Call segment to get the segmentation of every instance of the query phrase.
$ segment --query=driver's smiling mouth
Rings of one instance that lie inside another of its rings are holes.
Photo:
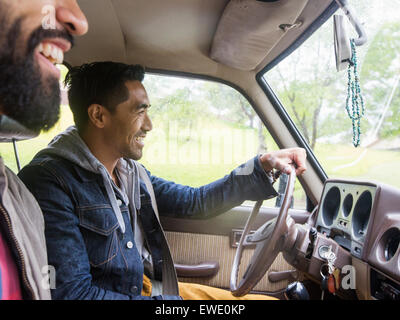
[[[144,146],[144,140],[146,136],[144,135],[139,135],[141,136],[136,136],[134,137],[134,141],[138,144],[142,146]]]

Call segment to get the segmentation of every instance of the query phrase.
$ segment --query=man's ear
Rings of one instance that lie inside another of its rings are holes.
[[[93,104],[89,106],[88,110],[88,114],[89,120],[95,127],[100,128],[104,128],[106,120],[106,117],[107,109],[102,106],[102,105],[97,104]]]

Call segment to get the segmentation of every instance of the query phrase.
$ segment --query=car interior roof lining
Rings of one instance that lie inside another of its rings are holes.
[[[258,18],[256,30],[251,31],[255,34],[251,46],[245,47],[245,37],[252,28],[241,25],[241,41],[231,41],[233,46],[239,47],[252,61],[246,68],[238,69],[233,63],[239,64],[239,57],[230,59],[232,63],[218,62],[212,59],[216,44],[222,36],[218,30],[223,22],[224,11],[238,0],[188,0],[184,2],[177,0],[96,0],[96,5],[90,0],[78,0],[88,19],[90,27],[86,35],[76,39],[76,47],[66,54],[65,60],[73,66],[95,61],[104,61],[108,60],[128,63],[141,64],[148,68],[181,71],[196,74],[201,74],[228,79],[224,76],[239,77],[245,72],[255,73],[263,69],[288,49],[313,21],[332,4],[332,0],[307,0],[296,1],[280,0],[276,2],[266,3],[253,0],[238,1],[244,3],[281,6],[285,6],[290,2],[298,4],[288,8],[283,18],[278,18],[279,8],[270,19],[267,11],[264,16],[270,20],[262,24],[262,16]],[[297,16],[304,21],[300,27],[284,32],[278,28],[280,23],[293,22]],[[271,31],[276,38],[268,44],[268,35]],[[252,21],[254,13],[247,18]],[[235,31],[227,29],[233,36]],[[257,40],[264,38],[266,42]]]

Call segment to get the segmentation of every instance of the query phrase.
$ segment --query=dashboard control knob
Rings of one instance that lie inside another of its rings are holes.
[[[309,294],[307,290],[304,285],[300,282],[294,282],[290,284],[289,284],[284,293],[285,298],[288,300],[309,300],[310,298]]]
[[[312,227],[311,227],[309,231],[309,238],[310,242],[308,245],[306,253],[306,258],[310,259],[314,250],[314,244],[318,233],[316,228]]]
[[[315,240],[317,236],[317,229],[313,227],[311,229],[310,227],[309,234],[309,240],[312,242],[310,243],[314,243]]]

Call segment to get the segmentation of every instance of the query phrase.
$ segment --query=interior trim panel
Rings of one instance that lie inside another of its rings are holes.
[[[163,216],[160,217],[161,223],[165,231],[184,232],[203,234],[223,235],[230,236],[233,229],[243,229],[250,213],[251,213],[252,207],[248,206],[238,206],[218,216],[205,219],[186,219],[178,218]],[[262,206],[253,226],[254,231],[265,223],[265,222],[277,217],[279,212],[279,208],[263,208]],[[306,222],[310,215],[306,210],[290,209],[289,213],[296,223],[302,224]]]

